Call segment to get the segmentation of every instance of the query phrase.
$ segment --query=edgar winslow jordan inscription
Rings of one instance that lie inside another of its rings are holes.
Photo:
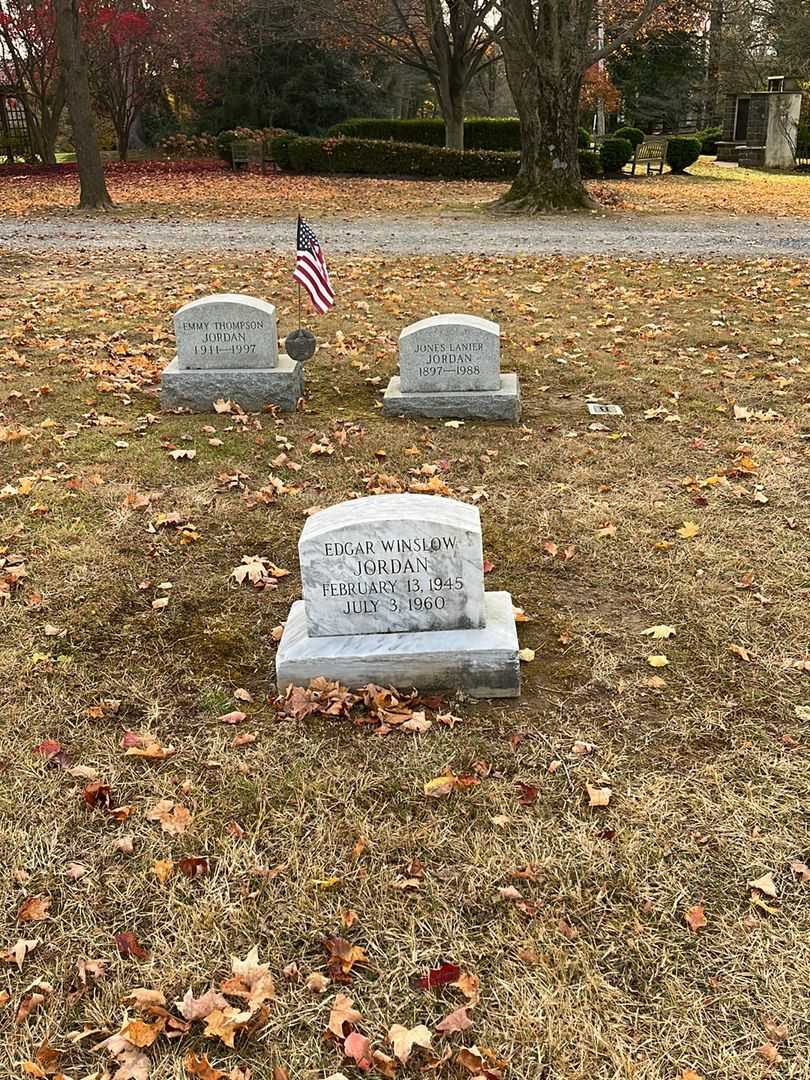
[[[371,496],[332,507],[313,515],[305,525],[299,544],[303,588],[309,634],[319,636],[476,628],[484,625],[482,544],[478,509],[449,499],[420,495]]]

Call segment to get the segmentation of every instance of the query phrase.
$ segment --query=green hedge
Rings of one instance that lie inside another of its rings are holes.
[[[392,141],[439,147],[445,147],[445,125],[442,119],[425,119],[397,120],[382,118],[358,118],[348,120],[335,126],[328,132],[328,136]],[[465,119],[464,136],[465,150],[519,151],[521,146],[519,120],[515,118],[473,118]]]
[[[699,158],[701,151],[701,139],[692,137],[676,137],[669,140],[667,146],[667,161],[673,173],[682,173]]]
[[[365,140],[345,138],[301,138],[287,141],[276,155],[276,143],[272,144],[273,160],[280,164],[279,157],[286,157],[293,173],[344,173],[364,175],[401,175],[455,179],[510,179],[517,173],[519,154],[489,151],[460,151],[431,146],[375,140]]]
[[[340,138],[316,139],[286,135],[274,140],[271,145],[272,160],[281,168],[297,173],[337,173],[379,176],[411,176],[450,179],[498,179],[511,180],[517,173],[520,155],[513,152],[449,150],[445,148],[387,141]],[[590,180],[601,173],[598,154],[582,150],[578,153],[583,177]]]
[[[722,128],[717,127],[704,130],[696,133],[696,138],[701,141],[701,153],[706,155],[717,156],[717,143],[722,137]]]
[[[629,126],[625,126],[616,130],[611,137],[615,139],[625,139],[631,143],[634,151],[645,139],[645,135],[641,129]]]
[[[629,139],[619,138],[609,138],[602,143],[599,151],[602,165],[605,173],[611,175],[621,173],[623,166],[627,164],[633,156],[633,147]]]
[[[577,128],[578,144],[579,149],[590,150],[592,142],[591,135],[588,129],[583,126]]]

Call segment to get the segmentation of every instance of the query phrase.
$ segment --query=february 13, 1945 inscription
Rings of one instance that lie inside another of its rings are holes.
[[[299,544],[303,589],[309,633],[314,636],[473,628],[483,626],[483,563],[479,514],[475,508],[454,501],[421,495],[367,497],[321,511],[307,520]]]

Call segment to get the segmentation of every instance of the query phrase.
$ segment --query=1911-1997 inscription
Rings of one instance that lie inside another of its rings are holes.
[[[182,369],[243,368],[274,368],[278,361],[277,330],[274,306],[262,300],[239,294],[215,294],[195,300],[181,308],[175,315],[178,364]]]
[[[299,545],[309,633],[314,636],[469,628],[483,626],[483,565],[479,514],[476,508],[447,499],[421,495],[372,497],[345,503],[313,515],[304,528]]]

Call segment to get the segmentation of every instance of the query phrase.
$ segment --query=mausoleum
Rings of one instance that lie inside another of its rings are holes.
[[[722,139],[718,140],[718,161],[737,162],[742,166],[787,169],[795,168],[801,158],[799,134],[803,102],[806,95],[797,79],[784,76],[773,76],[768,79],[767,89],[727,95],[724,115]]]

